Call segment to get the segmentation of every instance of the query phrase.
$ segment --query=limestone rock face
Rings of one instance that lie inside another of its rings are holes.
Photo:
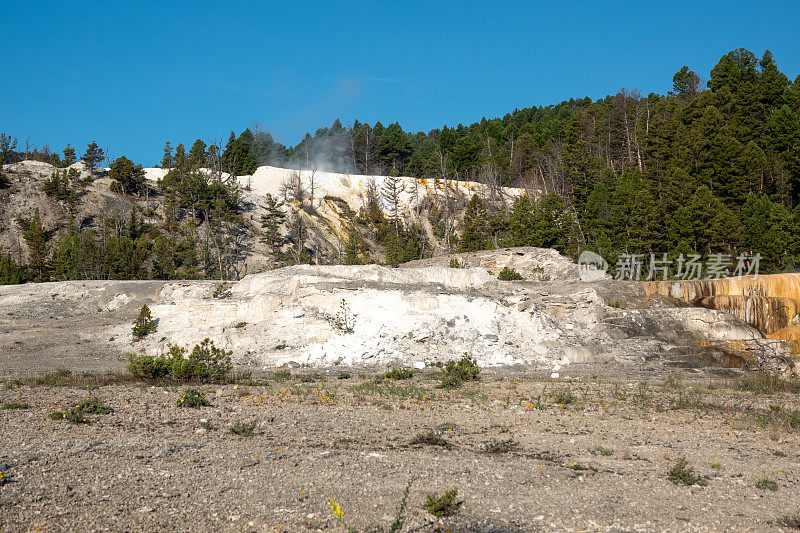
[[[417,367],[472,355],[484,366],[526,364],[556,372],[567,364],[605,361],[630,362],[659,357],[691,365],[715,350],[715,346],[743,341],[766,342],[759,330],[729,313],[702,307],[678,307],[665,300],[646,299],[642,284],[613,280],[577,281],[577,266],[550,250],[510,249],[462,255],[464,264],[487,265],[453,269],[435,261],[398,268],[379,266],[296,266],[255,274],[220,288],[220,281],[80,281],[0,287],[0,343],[6,356],[0,360],[0,371],[61,367],[80,369],[118,369],[123,365],[118,356],[127,352],[161,354],[169,344],[190,345],[208,338],[234,353],[234,362],[241,367],[268,368],[284,365],[413,365]],[[143,303],[149,306],[158,331],[139,341],[132,340],[131,325]],[[498,281],[494,271],[510,263],[522,273],[540,273],[547,281]]]
[[[649,295],[659,295],[687,304],[725,311],[769,334],[775,334],[797,323],[800,312],[800,273],[734,277],[729,278],[645,283],[645,292]],[[775,338],[792,339],[779,333]]]

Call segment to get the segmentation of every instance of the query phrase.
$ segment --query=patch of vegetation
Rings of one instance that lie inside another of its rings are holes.
[[[194,388],[186,388],[177,402],[177,406],[181,407],[196,408],[213,405],[208,400],[203,392]]]
[[[218,428],[208,421],[201,421],[199,424],[200,427],[208,431],[216,431]]]
[[[445,433],[444,432],[456,430],[458,426],[456,424],[448,422],[443,422],[441,423],[440,423],[435,426],[435,430],[441,433]]]
[[[229,431],[233,434],[243,437],[249,438],[254,436],[257,424],[255,421],[247,422],[238,421],[232,425]]]
[[[29,404],[22,402],[11,401],[13,402],[8,402],[3,404],[2,409],[5,410],[22,410],[30,408]]]
[[[8,465],[0,465],[0,487],[12,481],[13,479],[13,475],[8,469]]]
[[[450,260],[449,264],[450,268],[462,269],[467,267],[464,262],[464,261],[456,257],[452,257]]]
[[[770,394],[780,392],[800,393],[800,379],[794,378],[785,378],[766,372],[754,372],[744,375],[738,383],[738,388],[743,391],[765,394]]]
[[[776,491],[778,490],[778,486],[777,482],[768,478],[764,478],[759,480],[755,484],[756,488],[763,490]]]
[[[167,353],[157,356],[152,356],[133,354],[128,354],[128,370],[133,376],[146,381],[158,380],[167,377],[177,381],[222,382],[227,375],[232,369],[231,357],[232,352],[217,348],[212,340],[206,339],[194,347],[186,358],[186,348],[173,345],[169,345]]]
[[[248,323],[246,321],[242,321],[237,323],[234,325],[234,328],[239,329],[246,327]]]
[[[681,484],[689,486],[695,485],[702,486],[708,485],[705,477],[695,474],[692,467],[688,466],[688,462],[685,458],[681,458],[676,464],[671,467],[668,473],[668,479],[676,485],[680,485]]]
[[[384,379],[391,379],[398,380],[411,379],[415,374],[414,369],[405,367],[403,368],[395,368],[388,371],[384,374]]]
[[[291,371],[287,368],[281,368],[274,372],[273,379],[277,381],[287,381],[292,379],[292,375]]]
[[[232,284],[224,282],[215,287],[214,291],[212,293],[212,298],[217,299],[223,299],[231,297],[232,293],[231,290]]]
[[[605,456],[612,456],[614,452],[613,451],[612,449],[606,448],[602,446],[598,446],[594,448],[594,450],[597,454]]]
[[[554,394],[553,399],[554,403],[561,405],[566,405],[570,404],[574,402],[575,398],[571,390],[567,389],[561,389]]]
[[[800,508],[794,513],[785,515],[779,518],[777,522],[779,526],[796,529],[800,529]]]
[[[113,408],[106,406],[99,397],[90,397],[78,404],[73,408],[83,413],[92,414],[109,414],[114,412]]]
[[[75,373],[67,369],[59,369],[53,372],[40,375],[33,378],[24,380],[27,383],[32,385],[56,387],[64,387],[69,386],[82,388],[130,382],[134,380],[134,377],[127,373],[118,373],[114,372],[98,373],[89,372]]]
[[[465,353],[464,357],[457,361],[448,361],[440,375],[440,387],[450,389],[459,388],[464,382],[477,380],[479,376],[480,370],[475,359]]]
[[[498,276],[498,280],[505,281],[511,281],[524,280],[524,278],[519,272],[512,268],[506,266],[499,272]]]
[[[321,373],[317,372],[313,372],[308,374],[302,374],[299,378],[300,382],[307,383],[311,383],[315,382],[324,381],[326,377]]]
[[[626,389],[620,388],[618,384],[615,384],[614,390],[612,392],[612,397],[617,400],[622,401],[626,401],[629,396],[629,394]]]
[[[77,404],[65,412],[56,411],[52,412],[48,415],[51,420],[65,420],[75,424],[88,424],[92,421],[85,416],[88,414],[109,414],[114,412],[113,408],[104,405],[101,399],[97,397],[90,397]]]
[[[143,338],[151,333],[155,332],[157,328],[156,322],[152,319],[151,312],[148,306],[145,304],[141,309],[133,325],[132,332],[134,339],[138,340]]]
[[[411,445],[436,446],[443,447],[447,449],[451,449],[451,444],[436,431],[427,431],[429,432],[417,434],[409,443]]]
[[[507,453],[518,450],[520,448],[520,444],[512,439],[510,437],[509,439],[501,440],[494,439],[490,442],[485,443],[483,446],[484,452],[492,454],[498,454]]]
[[[773,455],[777,457],[786,457],[786,454],[782,451],[777,450],[773,452]]]
[[[591,471],[596,472],[599,470],[595,467],[590,465],[588,466],[580,464],[581,463],[574,462],[570,467],[571,470],[578,471]]]
[[[428,494],[426,500],[421,506],[432,515],[438,518],[455,514],[460,506],[462,502],[458,502],[457,497],[457,488],[454,488],[440,495],[438,493]]]
[[[350,372],[343,371],[338,373],[337,378],[338,379],[342,380],[343,379],[349,379],[352,377]]]

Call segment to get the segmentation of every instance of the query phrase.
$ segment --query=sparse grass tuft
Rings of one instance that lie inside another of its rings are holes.
[[[183,393],[177,402],[177,406],[181,407],[196,408],[213,405],[208,400],[203,392],[194,388],[188,388],[183,391]]]
[[[694,485],[703,486],[707,485],[707,481],[703,476],[695,474],[692,468],[688,466],[688,462],[685,458],[681,458],[676,464],[671,467],[668,473],[668,479],[672,482],[677,485],[683,484],[684,485],[690,486]]]
[[[599,454],[605,456],[610,456],[614,453],[612,449],[606,448],[602,446],[598,446],[594,448],[594,451]]]
[[[256,425],[258,424],[254,421],[248,423],[239,421],[232,425],[229,431],[233,434],[243,437],[253,437],[255,434]]]
[[[14,402],[8,402],[2,405],[2,410],[22,410],[27,409],[30,407],[27,403],[12,401]]]
[[[438,493],[428,494],[427,498],[422,507],[429,513],[438,518],[455,514],[458,510],[461,503],[457,501],[457,488],[454,488],[440,495]]]
[[[570,467],[571,470],[578,471],[585,471],[589,470],[597,473],[598,469],[596,467],[592,466],[588,466],[584,465],[574,462]]]
[[[417,434],[409,443],[411,445],[438,446],[443,447],[447,449],[451,449],[451,444],[436,431],[428,431],[430,432]]]
[[[494,439],[490,442],[484,443],[483,448],[486,453],[495,454],[507,453],[518,450],[520,448],[520,444],[512,439],[510,437],[509,439],[501,440]]]
[[[781,517],[777,520],[778,525],[788,528],[796,529],[800,529],[800,508],[794,513],[785,515]]]
[[[755,484],[756,488],[763,490],[776,491],[778,490],[778,486],[777,482],[768,478],[764,478],[759,480]]]
[[[205,421],[201,421],[199,424],[200,427],[208,431],[216,431],[218,428],[211,423],[212,422]]]

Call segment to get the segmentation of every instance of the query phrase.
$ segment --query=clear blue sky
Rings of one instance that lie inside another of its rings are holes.
[[[371,123],[399,121],[404,128],[416,131],[501,116],[515,108],[552,104],[573,97],[601,98],[623,87],[638,88],[644,93],[670,91],[672,74],[686,63],[704,78],[722,54],[742,46],[759,55],[769,47],[782,71],[793,80],[800,72],[800,3],[739,1],[665,2],[483,2],[287,2],[64,1],[28,2],[0,0],[0,31],[2,46],[0,81],[0,130],[60,151],[68,142],[82,151],[93,138],[115,156],[125,154],[148,167],[158,161],[164,141],[191,143],[195,138],[220,139],[258,119],[280,142],[291,144],[338,117],[347,125],[357,118]]]

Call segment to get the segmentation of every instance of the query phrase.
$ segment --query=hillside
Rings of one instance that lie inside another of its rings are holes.
[[[446,209],[450,235],[462,234],[464,213],[468,201],[474,194],[500,209],[526,193],[523,189],[503,188],[493,192],[480,183],[418,179],[406,177],[395,177],[396,206],[388,205],[389,198],[384,192],[389,177],[301,171],[263,166],[250,175],[238,176],[235,181],[238,198],[233,227],[224,229],[228,248],[216,252],[232,263],[221,275],[229,279],[290,263],[340,264],[346,261],[348,240],[356,241],[355,262],[387,262],[386,228],[391,238],[392,220],[407,232],[414,231],[418,247],[407,260],[447,253],[443,213]],[[178,269],[165,277],[156,267],[159,244],[177,237],[189,235],[198,254],[215,236],[213,226],[187,209],[180,216],[183,226],[177,226],[168,213],[169,194],[162,186],[167,170],[159,168],[143,168],[146,184],[138,194],[123,194],[114,188],[114,180],[108,177],[109,169],[98,169],[91,177],[82,162],[62,169],[37,161],[23,161],[2,167],[9,184],[0,190],[0,252],[5,251],[21,266],[29,263],[32,249],[25,238],[26,224],[35,213],[39,213],[45,236],[45,251],[49,262],[55,263],[61,237],[70,232],[80,236],[92,231],[105,244],[107,236],[131,239],[121,247],[142,247],[141,269],[134,273],[110,271],[100,275],[63,276],[53,272],[49,279],[99,278],[220,277],[212,268]],[[275,247],[264,242],[265,197],[268,193],[279,200],[280,221],[277,230],[279,241]],[[70,172],[67,198],[46,192],[48,180],[60,172]],[[232,185],[229,174],[221,177]],[[201,175],[209,176],[211,171],[200,171]]]

